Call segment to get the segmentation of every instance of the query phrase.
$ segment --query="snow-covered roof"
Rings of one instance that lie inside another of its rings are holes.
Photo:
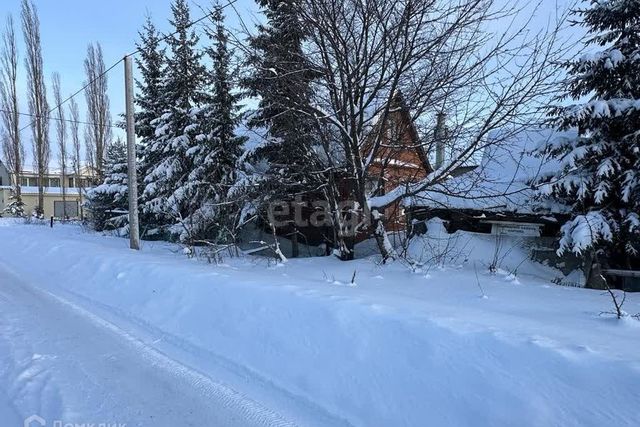
[[[60,177],[62,174],[62,170],[58,167],[50,167],[46,175],[47,178],[52,177]],[[80,170],[80,177],[90,177],[94,175],[94,174],[89,166],[82,166]],[[28,168],[24,168],[21,172],[22,176],[36,176],[39,174],[36,170]],[[67,167],[65,175],[68,177],[74,177],[76,176],[75,172],[73,168]]]
[[[44,195],[62,195],[62,188],[58,187],[44,187]],[[21,186],[21,193],[25,195],[38,195],[38,187]],[[80,194],[78,188],[66,188],[66,195],[75,196]],[[0,189],[5,190],[10,190],[14,188],[10,186],[0,186]]]
[[[577,132],[560,132],[549,129],[538,129],[521,132],[502,141],[497,145],[488,147],[484,152],[481,164],[477,169],[460,176],[450,179],[436,187],[404,201],[405,206],[436,208],[462,209],[523,214],[545,214],[566,212],[566,207],[554,203],[534,200],[535,191],[532,187],[531,182],[550,172],[559,169],[560,165],[556,159],[541,157],[536,152],[542,145],[555,138],[573,138]]]

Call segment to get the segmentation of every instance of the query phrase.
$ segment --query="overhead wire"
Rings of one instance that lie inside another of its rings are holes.
[[[65,99],[63,101],[47,112],[47,116],[49,116],[72,99],[83,92],[89,87],[97,81],[101,79],[121,63],[128,57],[134,56],[142,52],[142,48],[138,48],[117,61],[97,76],[88,82],[81,88]],[[177,30],[160,38],[159,42],[163,42],[176,35],[179,31],[190,28],[200,23],[209,18],[218,10],[223,10],[228,7],[233,5],[239,0],[228,0],[225,4],[215,9],[196,20],[191,22],[184,27],[184,29]],[[34,118],[30,123],[19,130],[20,133],[31,126],[39,119],[46,118],[46,116],[29,115]],[[94,125],[91,123],[83,123],[85,124]],[[118,126],[108,125],[107,126],[116,127]],[[19,113],[24,115],[27,113]]]
[[[109,72],[122,62],[125,60],[122,58],[107,69],[98,76],[93,79],[86,84],[80,89],[64,100],[58,105],[47,112],[47,116],[54,112],[76,96],[83,92],[85,90],[91,85],[103,77]],[[35,120],[33,120],[27,125],[21,128],[20,132],[32,126],[39,118],[43,118],[43,116],[39,116],[35,115]]]
[[[56,117],[49,117],[49,120],[55,120],[53,121],[72,123],[80,124],[89,125],[93,126],[98,124],[85,121],[74,120],[68,119],[63,119]],[[41,118],[45,118],[44,116],[40,116],[28,113],[18,112],[17,114],[21,116],[31,117],[36,119]],[[1,112],[9,114],[13,114],[13,112],[8,110],[0,109],[0,113]],[[104,126],[120,129],[122,127],[115,125],[99,125]]]

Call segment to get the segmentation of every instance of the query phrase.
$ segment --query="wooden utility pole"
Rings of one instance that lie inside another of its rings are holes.
[[[140,249],[139,225],[138,208],[137,179],[136,162],[134,109],[133,74],[132,60],[131,56],[125,56],[124,60],[125,68],[125,80],[126,114],[127,147],[128,159],[128,187],[129,209],[130,248],[136,250]]]

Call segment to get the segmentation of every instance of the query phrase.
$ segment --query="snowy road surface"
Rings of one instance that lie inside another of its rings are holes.
[[[22,426],[25,415],[38,414],[50,425],[57,421],[68,423],[110,423],[131,426],[234,426],[291,425],[277,415],[253,401],[159,353],[117,327],[46,291],[32,286],[19,279],[0,263],[0,375],[9,385],[8,389],[0,391],[0,414],[2,427]]]

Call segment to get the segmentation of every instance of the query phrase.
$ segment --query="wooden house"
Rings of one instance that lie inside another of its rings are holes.
[[[410,112],[402,99],[402,95],[398,92],[393,98],[386,121],[377,121],[371,134],[378,136],[382,131],[382,139],[367,171],[367,181],[369,193],[374,196],[381,196],[400,186],[420,181],[433,171],[425,147],[435,145],[426,143],[420,137]],[[403,208],[399,202],[384,210],[386,230],[394,231],[403,230],[406,226],[406,217]],[[363,158],[371,158],[373,149],[373,142],[368,141],[363,148]],[[438,118],[438,124],[435,132],[438,133],[438,126],[444,126],[444,115],[440,114]],[[436,157],[440,159],[443,153],[439,153]]]
[[[420,136],[410,111],[403,101],[402,96],[399,92],[392,100],[386,120],[379,120],[374,123],[369,137],[362,146],[362,157],[368,160],[366,174],[367,193],[371,196],[380,196],[400,186],[420,181],[434,170],[430,163],[428,149],[433,147],[436,168],[444,159],[445,114],[439,114],[432,130],[425,138]],[[315,246],[325,243],[329,248],[332,244],[332,231],[331,227],[300,226],[295,219],[295,209],[288,207],[286,215],[279,218],[288,224],[277,229],[278,236],[294,239],[310,246]],[[401,231],[407,228],[407,218],[404,207],[399,201],[384,211],[384,223],[388,231]],[[338,186],[345,201],[351,199],[350,181],[348,176],[339,177]],[[308,218],[314,214],[314,209],[303,201],[291,201],[292,206],[298,203],[305,205],[296,213],[306,224]],[[371,236],[370,230],[363,230],[352,239],[357,243]],[[382,135],[374,155],[374,141],[378,135]],[[454,175],[473,169],[467,167],[455,172]],[[294,242],[293,257],[298,253]],[[313,198],[310,194],[306,198]]]

